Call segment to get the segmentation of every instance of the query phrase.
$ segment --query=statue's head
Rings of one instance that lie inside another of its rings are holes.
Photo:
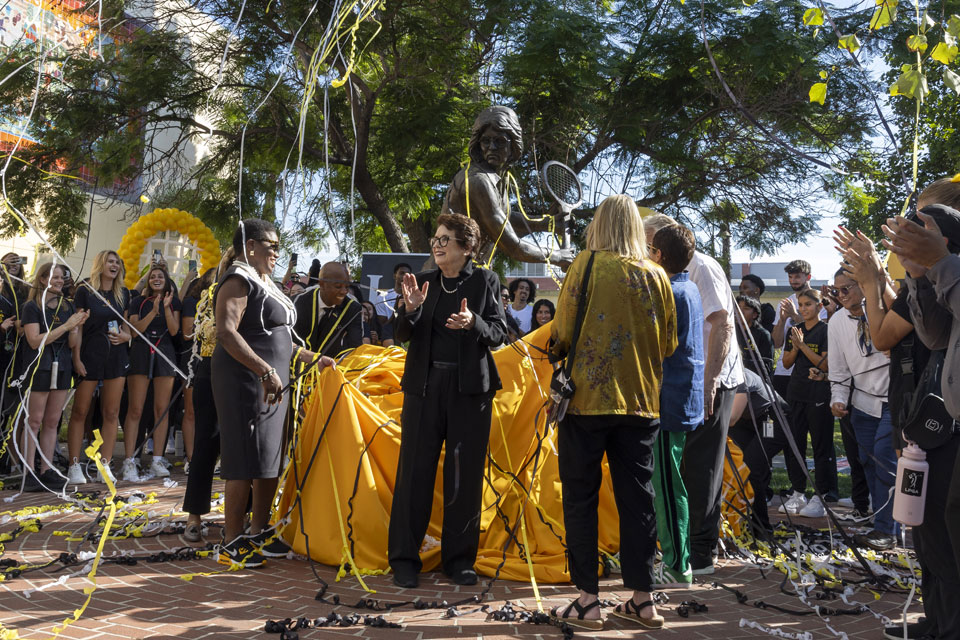
[[[482,111],[478,116],[473,126],[468,150],[472,162],[489,164],[493,169],[498,169],[519,159],[522,153],[522,133],[518,116],[511,108],[504,106],[492,106]]]

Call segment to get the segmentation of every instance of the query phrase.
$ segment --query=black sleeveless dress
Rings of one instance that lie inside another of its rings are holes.
[[[266,405],[263,398],[263,388],[257,374],[238,362],[218,343],[212,357],[211,368],[212,389],[220,425],[221,453],[221,477],[225,479],[265,479],[279,477],[284,435],[284,425],[288,402]],[[288,384],[293,343],[292,330],[296,315],[292,305],[288,306],[266,293],[265,287],[277,288],[272,282],[255,279],[242,266],[232,265],[221,280],[214,294],[214,305],[220,286],[230,278],[242,278],[247,288],[247,305],[237,331],[256,354],[275,369],[283,385]]]

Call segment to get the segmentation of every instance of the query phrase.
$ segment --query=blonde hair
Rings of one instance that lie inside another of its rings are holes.
[[[654,213],[653,215],[643,218],[644,229],[647,235],[652,239],[658,231],[664,228],[674,226],[678,226],[678,223],[670,216],[660,213]]]
[[[47,288],[49,284],[49,278],[54,267],[54,262],[48,262],[39,266],[35,272],[33,278],[32,286],[30,290],[28,300],[40,304],[39,299],[42,294]],[[66,267],[62,264],[56,264],[56,268],[62,271]],[[41,282],[45,278],[47,282]],[[53,294],[57,296],[62,294]]]
[[[92,264],[89,282],[92,289],[97,292],[101,291],[102,287],[102,274],[105,268],[107,259],[112,255],[117,258],[120,266],[120,270],[114,280],[112,285],[111,292],[115,302],[123,303],[123,284],[125,276],[125,267],[117,252],[112,250],[102,250],[95,256]]]
[[[922,200],[928,200],[927,204],[941,204],[956,209],[960,209],[960,180],[956,179],[960,176],[958,173],[957,176],[938,179],[923,189],[918,198],[918,203]]]
[[[636,260],[643,260],[647,257],[644,225],[634,201],[628,195],[620,194],[607,197],[597,208],[593,219],[586,230],[586,246],[588,250],[603,251],[610,251],[624,257]]]

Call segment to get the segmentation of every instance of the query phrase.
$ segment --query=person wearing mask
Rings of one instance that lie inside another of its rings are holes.
[[[508,287],[510,295],[511,303],[507,309],[510,315],[516,320],[521,332],[521,336],[527,333],[531,330],[533,310],[529,302],[535,299],[536,295],[536,284],[531,280],[527,278],[517,278],[510,282]]]
[[[63,293],[65,266],[46,263],[37,268],[28,300],[22,310],[22,324],[27,347],[24,353],[24,361],[27,365],[24,382],[28,385],[26,425],[23,435],[24,490],[30,492],[47,490],[56,491],[64,487],[60,474],[51,467],[61,416],[72,384],[73,364],[79,362],[79,328],[90,315],[85,311],[77,311]],[[40,454],[40,475],[33,471],[38,442]]]
[[[858,446],[859,459],[864,469],[874,510],[874,527],[872,531],[857,538],[861,543],[877,550],[887,550],[895,546],[897,527],[892,518],[892,494],[897,462],[892,440],[892,422],[888,403],[889,373],[889,357],[874,346],[862,304],[864,297],[858,284],[840,268],[834,278],[835,294],[843,308],[831,317],[828,327],[829,350],[828,364],[831,389],[831,411],[836,418],[843,418],[849,415]]]
[[[121,402],[129,366],[128,346],[131,340],[131,330],[126,322],[130,293],[123,285],[124,271],[118,254],[110,249],[98,252],[93,261],[89,281],[79,287],[74,300],[76,308],[90,312],[80,337],[80,362],[76,369],[80,379],[74,397],[74,402],[68,425],[68,479],[71,484],[82,484],[87,481],[79,461],[87,417],[91,410],[96,390],[100,387],[99,398],[103,422],[99,427],[103,441],[100,452],[107,475],[111,481],[115,481],[111,468],[111,461],[117,437]]]
[[[746,297],[756,299],[759,303],[760,310],[758,318],[759,325],[771,334],[776,321],[776,311],[771,303],[759,302],[765,290],[765,284],[761,278],[754,274],[747,274],[742,277],[739,287],[739,294]]]
[[[128,377],[128,403],[124,426],[125,457],[121,470],[121,480],[138,483],[140,475],[135,456],[141,419],[149,385],[153,385],[154,442],[156,446],[147,473],[157,477],[168,477],[170,473],[162,457],[167,440],[169,417],[167,410],[172,393],[177,356],[172,337],[179,335],[181,305],[171,280],[165,269],[155,265],[148,272],[143,294],[132,299],[128,310],[130,323],[142,334],[134,339],[131,347]]]
[[[550,322],[555,317],[555,306],[550,300],[544,299],[540,299],[534,303],[532,315],[531,332]]]
[[[491,351],[504,343],[506,329],[498,276],[492,271],[474,266],[472,261],[479,246],[481,232],[475,220],[460,214],[444,213],[437,218],[437,229],[430,243],[437,268],[415,275],[407,273],[402,284],[403,295],[395,320],[394,335],[399,342],[409,342],[401,385],[404,395],[401,418],[401,442],[389,524],[388,557],[397,587],[416,588],[422,564],[419,553],[430,518],[439,455],[445,444],[443,489],[444,505],[441,545],[442,570],[455,584],[472,585],[478,580],[474,567],[479,544],[481,499],[494,393],[502,386]]]
[[[297,316],[294,331],[304,342],[307,349],[333,357],[344,351],[359,346],[363,342],[362,310],[359,301],[348,293],[350,285],[349,275],[345,266],[337,261],[324,264],[319,274],[319,283],[294,300]]]
[[[221,277],[214,292],[214,318],[217,344],[211,360],[211,382],[220,428],[221,474],[225,481],[224,543],[219,546],[218,562],[225,565],[261,566],[265,561],[260,550],[266,541],[264,536],[281,469],[282,447],[288,402],[284,400],[283,393],[290,377],[290,365],[294,357],[292,328],[297,315],[294,306],[271,279],[279,252],[279,238],[273,224],[261,219],[246,219],[239,224],[232,242],[236,258]],[[335,363],[307,349],[299,349],[295,359],[302,364],[316,363],[320,370]],[[252,490],[252,507],[249,534],[244,534],[244,520]]]
[[[633,591],[630,599],[618,605],[611,614],[646,628],[659,629],[665,624],[652,599],[657,534],[652,477],[654,470],[654,450],[661,415],[660,398],[664,360],[677,349],[677,316],[670,282],[664,270],[648,259],[644,225],[632,197],[614,194],[600,203],[586,232],[586,249],[571,264],[560,293],[552,331],[553,358],[566,357],[571,347],[582,289],[587,292],[578,342],[573,347],[572,379],[576,389],[557,431],[558,466],[562,489],[564,526],[571,578],[581,594],[574,602],[551,610],[551,618],[581,628],[600,630],[603,626],[598,597],[598,504],[604,455],[608,459],[620,524],[620,557],[624,587]],[[591,259],[589,278],[584,276]]]

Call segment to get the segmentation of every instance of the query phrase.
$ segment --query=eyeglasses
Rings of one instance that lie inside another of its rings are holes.
[[[431,248],[436,247],[442,248],[447,246],[450,240],[450,236],[445,235],[437,237],[432,237],[429,241]]]
[[[849,286],[838,287],[831,289],[830,292],[832,296],[837,297],[839,294],[844,296],[848,295],[851,290],[858,287],[857,283]]]

